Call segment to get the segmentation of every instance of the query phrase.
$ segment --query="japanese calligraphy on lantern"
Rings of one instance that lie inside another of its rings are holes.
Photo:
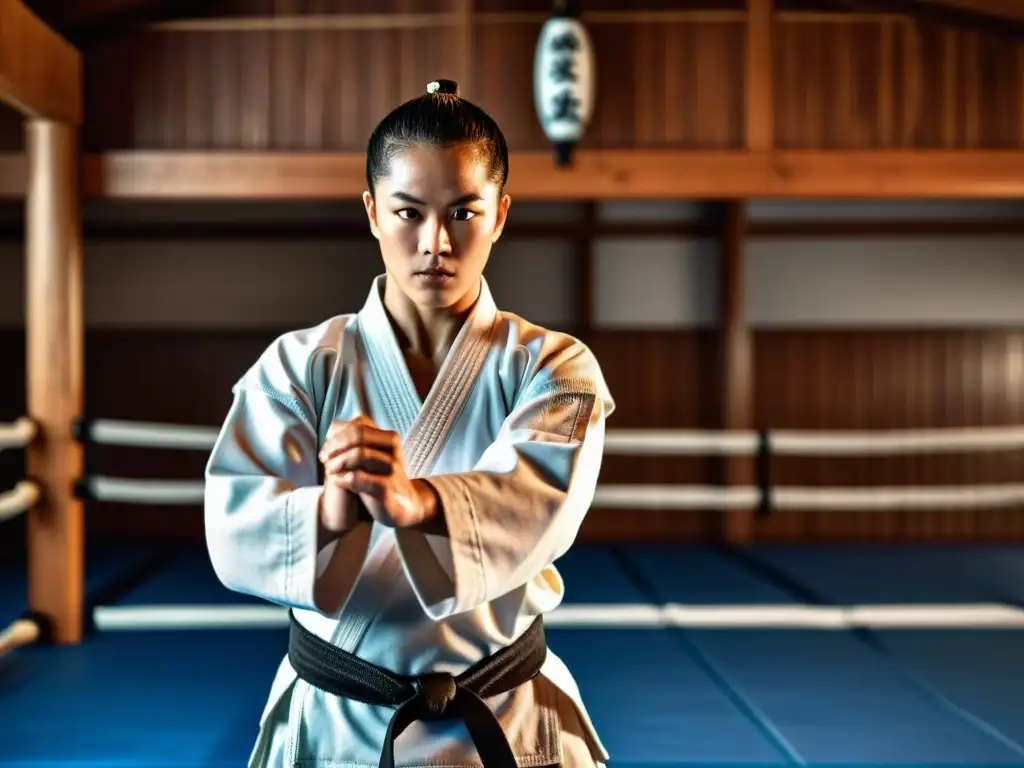
[[[581,137],[592,115],[595,89],[595,65],[592,45],[586,29],[577,18],[569,16],[556,16],[549,19],[542,28],[535,55],[534,76],[535,105],[539,120],[548,139],[556,144],[575,144]]]

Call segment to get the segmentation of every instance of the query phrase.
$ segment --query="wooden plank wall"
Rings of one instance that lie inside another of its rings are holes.
[[[361,151],[375,122],[398,101],[420,94],[429,78],[460,74],[459,29],[451,20],[454,0],[395,0],[372,6],[347,0],[252,0],[226,4],[210,29],[170,25],[107,41],[86,52],[87,114],[85,144],[90,151],[117,149],[248,149]],[[1024,44],[1006,37],[921,23],[905,17],[780,10],[773,30],[776,145],[788,148],[1015,148],[1024,145]],[[640,4],[610,1],[587,4],[598,61],[600,99],[584,145],[596,148],[739,148],[744,145],[745,19],[742,2],[703,3],[700,10],[681,2]],[[550,3],[527,0],[477,0],[473,13],[471,62],[466,93],[498,118],[514,151],[548,147],[533,112],[532,61],[538,33]],[[388,13],[413,14],[420,28],[304,30],[241,28],[259,18],[300,14],[344,14],[337,25],[398,24]]]
[[[429,78],[466,70],[457,54],[460,27],[447,21],[454,0],[259,0],[222,4],[223,19],[304,14],[430,14],[431,28],[241,31],[154,28],[86,50],[86,121],[83,139],[88,151],[127,149],[212,149],[361,151],[374,122],[399,100],[419,94]],[[907,18],[788,11],[783,3],[774,25],[775,142],[788,148],[1007,148],[1024,146],[1024,44],[1001,37],[913,22]],[[887,428],[1024,423],[1024,328],[979,331],[794,330],[755,332],[756,426],[779,428]],[[587,3],[597,13],[619,13],[591,26],[598,52],[600,99],[585,143],[591,147],[739,148],[744,140],[744,28],[742,0],[707,3],[701,8],[609,0]],[[97,416],[214,424],[222,418],[233,379],[280,329],[248,333],[90,332],[87,344],[87,408]],[[614,427],[717,427],[719,415],[714,334],[701,331],[597,331],[586,334],[605,367],[619,406]],[[514,150],[547,148],[532,106],[532,54],[547,0],[475,0],[468,95],[499,118]],[[1013,513],[781,514],[757,522],[757,538],[1004,538],[1024,536],[1024,515]],[[776,482],[811,485],[948,484],[1018,480],[1024,469],[1020,455],[936,459],[784,461],[776,465]],[[716,528],[716,515],[615,511],[592,513],[583,537],[703,538]],[[89,513],[92,532],[198,534],[202,529],[197,510],[120,509],[99,505]],[[720,467],[710,459],[615,459],[607,460],[601,482],[715,482]],[[202,458],[113,450],[105,454],[104,472],[116,475],[196,477]],[[22,413],[23,349],[20,332],[0,332],[0,358],[12,361],[0,397],[0,420]],[[0,149],[20,147],[20,126],[0,115]],[[114,370],[127,387],[110,387]],[[15,470],[6,456],[3,473]]]
[[[1024,424],[1024,329],[1007,330],[851,331],[759,331],[754,334],[757,380],[755,423],[781,429],[881,429]],[[87,409],[92,416],[217,425],[229,405],[231,384],[278,332],[273,330],[192,332],[172,331],[92,330],[87,336]],[[719,410],[714,368],[715,338],[711,331],[601,331],[590,338],[618,404],[612,427],[715,429]],[[755,537],[762,540],[904,540],[1003,539],[1024,537],[1021,509],[1001,511],[878,513],[777,513],[756,521]],[[1024,456],[1016,452],[925,457],[779,459],[773,469],[775,484],[828,487],[856,487],[1018,482],[1024,471]],[[714,535],[720,522],[718,513],[594,510],[582,535],[587,539],[705,539]],[[170,509],[98,504],[88,510],[91,534],[200,536],[202,519],[195,508]],[[715,459],[608,457],[602,470],[601,483],[715,483],[721,470]],[[112,476],[199,479],[205,458],[195,453],[109,448],[91,452],[95,470]],[[0,421],[24,413],[24,349],[21,331],[0,330],[0,354],[9,361],[0,388]],[[0,454],[0,487],[10,487],[23,471],[17,452]]]

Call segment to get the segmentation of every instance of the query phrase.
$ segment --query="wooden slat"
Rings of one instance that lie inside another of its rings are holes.
[[[473,63],[474,39],[474,21],[473,0],[452,0],[455,7],[456,26],[457,30],[455,51],[454,52],[456,62],[455,71],[455,76],[460,85],[460,92],[467,99],[474,99],[473,91],[472,76],[474,69]]]
[[[748,0],[746,76],[746,124],[745,147],[754,151],[768,151],[773,145],[774,122],[773,111],[773,83],[774,79],[773,58],[773,0]]]
[[[28,116],[79,125],[82,115],[81,57],[78,51],[49,28],[19,0],[0,0],[0,99]]]

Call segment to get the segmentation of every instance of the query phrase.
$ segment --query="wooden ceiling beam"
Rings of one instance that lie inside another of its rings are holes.
[[[912,17],[922,21],[966,29],[972,29],[988,35],[995,35],[1019,40],[1024,39],[1024,19],[1017,18],[1018,13],[1002,13],[997,15],[980,11],[980,1],[975,5],[968,1],[952,0],[826,0],[835,8],[843,11],[882,14],[897,14]]]
[[[78,126],[82,118],[82,69],[81,56],[75,48],[51,29],[19,0],[0,0],[0,99],[27,116],[62,122]]]
[[[1009,19],[1017,22],[1024,23],[1024,4],[1017,0],[924,0],[927,4],[957,11],[987,16],[994,18]]]
[[[721,200],[755,198],[1024,198],[1024,151],[978,150],[784,151],[578,150],[572,170],[555,169],[549,152],[513,152],[508,191],[518,200],[582,200],[661,199]],[[361,154],[285,154],[246,152],[118,152],[85,156],[82,174],[83,196],[94,199],[145,200],[357,200],[365,187],[365,157]],[[24,196],[24,161],[20,155],[0,155],[0,197],[13,200]]]

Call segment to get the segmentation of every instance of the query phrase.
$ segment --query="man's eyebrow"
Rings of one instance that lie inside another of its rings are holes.
[[[469,193],[460,197],[449,203],[448,207],[454,207],[464,205],[468,203],[478,202],[484,199],[479,195],[475,193]],[[391,194],[391,197],[404,202],[415,205],[427,205],[424,201],[417,198],[407,193],[399,191]]]
[[[415,197],[404,192],[396,192],[392,193],[391,197],[411,204],[420,205],[425,205],[425,202]]]
[[[449,205],[449,207],[454,207],[482,200],[482,197],[474,193],[469,193],[453,201]]]

